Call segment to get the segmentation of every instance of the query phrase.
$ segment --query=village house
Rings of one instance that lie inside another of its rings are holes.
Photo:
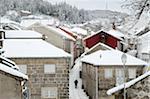
[[[122,99],[123,97],[123,93],[121,92],[114,95],[108,96],[106,92],[107,92],[108,89],[112,88],[121,84],[124,83],[124,73],[123,64],[121,58],[123,54],[123,53],[117,50],[111,49],[109,50],[99,50],[91,54],[86,55],[81,59],[82,63],[82,76],[83,88],[84,88],[86,93],[90,96],[91,99],[96,99],[96,97],[100,98],[101,99]],[[126,53],[127,58],[126,65],[125,63],[126,68],[125,73],[126,73],[125,78],[126,76],[126,81],[129,81],[135,78],[143,73],[144,66],[148,64],[147,63],[141,60],[127,54]]]
[[[0,56],[0,99],[21,99],[25,98],[25,86],[24,86],[28,79],[28,76],[20,72],[18,66],[16,66],[16,64],[12,61],[8,59],[7,59],[4,57]]]
[[[81,35],[78,34],[73,32],[70,28],[64,26],[60,26],[57,28],[59,28],[63,31],[70,35],[71,36],[75,39],[76,39],[74,49],[74,57],[75,59],[81,56],[81,55],[84,51],[84,48],[82,40],[83,42],[82,38],[83,39]]]
[[[14,21],[10,20],[6,18],[1,18],[0,27],[1,28],[4,30],[22,30],[23,28],[20,24]]]
[[[71,60],[71,66],[73,66],[75,55],[74,57],[75,49],[74,51],[75,45],[75,41],[77,40],[65,32],[58,28],[53,26],[49,26],[44,24],[38,23],[36,23],[32,25],[27,28],[28,29],[36,31],[40,33],[46,37],[45,40],[46,41],[56,46],[57,47],[58,47],[71,54],[72,55]]]
[[[59,48],[58,48],[51,44],[41,39],[42,35],[36,32],[30,31],[22,32],[24,31],[5,31],[5,37],[3,45],[4,53],[3,55],[8,58],[14,61],[19,67],[21,71],[29,76],[29,85],[28,83],[29,93],[30,99],[45,99],[49,98],[56,99],[68,99],[69,97],[69,71],[70,61],[71,55]]]
[[[123,44],[121,42],[123,39],[124,35],[120,32],[116,30],[112,30],[106,31],[101,30],[96,33],[86,37],[83,39],[84,44],[85,48],[85,50],[88,49],[92,48],[93,46],[100,42],[105,44],[115,49],[118,48],[116,49],[123,50]]]

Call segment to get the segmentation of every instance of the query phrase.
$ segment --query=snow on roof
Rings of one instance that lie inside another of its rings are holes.
[[[112,65],[123,65],[121,58],[121,57],[123,53],[124,52],[121,52],[117,50],[101,50],[97,51],[89,55],[87,55],[82,58],[82,62],[84,62],[92,64],[97,66],[100,65],[107,65],[105,66]],[[147,63],[130,55],[126,54],[127,58],[126,66],[127,65],[136,65],[134,66],[139,65],[148,65]]]
[[[9,23],[18,24],[18,25],[20,24],[16,22],[6,18],[2,17],[0,23]]]
[[[92,34],[84,38],[84,40],[89,38],[93,36],[102,32],[106,33],[112,36],[114,36],[114,37],[119,39],[122,40],[121,36],[122,37],[124,37],[124,34],[120,32],[117,30],[110,30],[108,31],[100,30],[95,33],[92,33]]]
[[[21,10],[22,13],[31,14],[31,12],[26,10]]]
[[[71,29],[71,31],[77,33],[78,34],[87,35],[87,33],[88,35],[87,30],[77,27],[75,27]]]
[[[140,81],[148,76],[150,76],[150,71],[147,72],[140,76],[126,83],[125,84],[125,88],[128,88],[133,85]],[[107,91],[107,94],[110,95],[124,88],[124,84],[122,84],[118,86],[110,89]]]
[[[107,31],[105,32],[119,39],[123,39],[120,37],[125,37],[123,36],[125,35],[117,30],[112,29],[112,30]]]
[[[22,26],[27,27],[28,27],[36,23],[39,23],[45,25],[59,25],[60,21],[58,19],[51,17],[47,16],[49,17],[45,16],[37,16],[31,15],[27,17],[23,17],[21,23]]]
[[[12,61],[4,57],[0,56],[1,63],[5,63],[3,64],[8,65],[14,69],[20,70],[19,69],[19,67]]]
[[[5,37],[8,38],[42,38],[42,35],[39,33],[34,31],[28,30],[8,30],[10,31],[5,31]]]
[[[72,31],[70,30],[72,29],[62,26],[59,27],[71,33],[76,36],[80,36],[78,35]]]
[[[6,39],[8,40],[4,40],[4,46],[3,48],[5,52],[4,55],[5,57],[12,58],[39,58],[41,57],[48,58],[46,57],[50,58],[54,58],[67,57],[71,57],[71,55],[67,53],[63,50],[56,47],[49,43],[47,43],[47,42],[40,39]]]
[[[73,37],[66,33],[60,29],[55,27],[50,26],[46,26],[46,28],[47,28],[51,31],[60,35],[66,38],[71,40],[76,41]]]
[[[107,45],[100,42],[94,46],[86,51],[81,55],[82,57],[90,53],[90,51],[92,51],[93,50],[95,51],[100,50],[100,48],[98,49],[97,48],[98,46],[102,46],[103,48],[103,49],[108,50],[114,50],[114,49],[108,46]],[[97,50],[95,50],[94,49],[96,48]],[[101,51],[102,49],[101,47],[101,49]]]
[[[39,20],[33,19],[30,19],[26,20],[22,20],[20,24],[20,25],[24,27],[28,27],[38,22],[39,22]]]
[[[24,79],[28,79],[28,76],[24,74],[17,70],[5,65],[0,63],[0,70],[15,76],[20,77]]]

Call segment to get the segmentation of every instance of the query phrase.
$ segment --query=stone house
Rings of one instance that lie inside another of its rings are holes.
[[[86,55],[81,59],[82,63],[82,74],[83,86],[86,92],[90,97],[92,99],[96,99],[96,97],[100,98],[101,99],[117,99],[120,97],[122,97],[122,92],[111,96],[109,96],[106,94],[107,90],[115,86],[117,86],[123,83],[124,81],[124,73],[123,64],[121,60],[121,57],[123,53],[117,50],[110,49],[112,50],[99,50],[91,54],[87,55]],[[126,67],[125,74],[126,72],[126,80],[128,81],[135,78],[143,73],[143,69],[147,63],[143,61],[132,56],[126,54],[127,58],[127,61],[125,65]]]
[[[76,39],[74,49],[74,57],[75,59],[79,57],[80,55],[81,57],[81,55],[84,51],[83,41],[83,37],[82,36],[78,34],[73,32],[74,31],[70,30],[72,29],[64,26],[61,26],[57,27],[71,36],[75,39]]]
[[[22,35],[17,38],[13,37],[17,35],[17,33],[13,33],[16,35],[12,36],[8,35],[5,34],[6,38],[4,40],[3,44],[3,48],[5,52],[3,55],[8,58],[14,61],[19,67],[21,71],[29,76],[29,84],[28,82],[29,93],[30,99],[48,99],[46,98],[55,99],[68,99],[69,97],[69,73],[70,59],[71,55],[59,48],[58,48],[51,44],[39,38],[36,38],[40,35],[33,35],[31,32],[26,34],[25,38],[20,38],[24,33],[18,35]],[[6,30],[5,33],[9,33]]]
[[[45,36],[45,41],[46,41],[56,46],[57,47],[58,47],[71,54],[72,56],[71,61],[71,65],[73,65],[74,59],[75,55],[74,57],[75,49],[74,51],[75,43],[76,39],[71,36],[65,32],[58,28],[54,26],[50,26],[39,23],[36,23],[26,28],[27,29],[36,31],[40,33],[44,36]]]
[[[20,72],[18,67],[15,64],[15,63],[10,60],[5,58],[1,56],[0,57],[0,99],[23,99],[23,94],[24,86],[23,86],[26,81],[28,80],[28,76]]]

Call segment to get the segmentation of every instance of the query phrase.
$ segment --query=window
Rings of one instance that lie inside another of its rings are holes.
[[[55,64],[45,64],[44,67],[44,73],[49,74],[54,74],[56,72],[56,68]]]
[[[113,76],[113,70],[111,69],[105,69],[105,78],[107,79],[108,78],[112,78]]]
[[[27,74],[27,65],[18,65],[21,72],[25,74]]]
[[[57,87],[45,87],[41,88],[41,97],[44,98],[48,98],[57,99],[57,93],[58,95],[57,91]]]
[[[136,69],[134,68],[130,68],[132,69],[128,69],[129,76],[129,80],[130,79],[136,78]]]

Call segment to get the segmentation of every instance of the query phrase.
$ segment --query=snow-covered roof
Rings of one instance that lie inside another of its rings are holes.
[[[21,23],[22,26],[27,27],[28,27],[36,23],[40,23],[46,25],[59,25],[60,21],[57,19],[52,17],[42,16],[37,16],[31,15],[27,17],[23,17]]]
[[[72,32],[70,28],[62,26],[59,27],[71,33],[76,36],[80,36],[79,35],[73,32],[73,30]]]
[[[9,23],[18,24],[18,25],[20,24],[16,22],[6,18],[2,17],[0,23]]]
[[[31,12],[26,10],[21,10],[22,13],[31,14]]]
[[[0,64],[0,71],[2,71],[15,76],[25,79],[28,79],[28,76],[24,74],[19,71],[19,67],[12,61],[2,56],[0,56],[1,63]]]
[[[125,84],[125,88],[128,88],[133,85],[140,81],[148,76],[150,76],[150,71],[147,72],[140,76],[126,83]],[[107,94],[110,95],[124,88],[124,84],[122,84],[118,86],[110,89],[107,91]]]
[[[40,39],[7,39],[5,40],[4,41],[3,48],[5,52],[4,55],[5,57],[12,58],[41,58],[39,57],[48,58],[46,57],[50,58],[54,58],[67,57],[71,57],[71,55],[67,53],[63,50],[56,47],[49,43],[47,43],[47,42]]]
[[[117,30],[111,29],[113,30],[110,30],[105,32],[119,39],[123,39],[120,37],[124,37],[124,34]]]
[[[118,65],[123,65],[121,58],[123,54],[124,53],[117,50],[100,50],[98,51],[97,51],[89,55],[87,55],[82,58],[82,62],[84,62],[92,64],[98,66],[107,65],[105,66],[111,65],[115,65],[113,66]],[[144,65],[148,65],[147,63],[130,55],[126,54],[127,58],[126,66],[127,65],[134,65],[136,66],[141,65],[139,66]]]
[[[96,52],[98,50],[112,50],[114,49],[110,47],[105,44],[104,44],[100,42],[99,43],[93,46],[92,48],[88,49],[81,55],[82,57],[90,53],[92,52],[90,51],[95,51]]]
[[[78,34],[87,35],[88,34],[87,30],[77,27],[75,27],[71,29],[71,31],[77,33]]]
[[[0,56],[1,63],[4,63],[5,65],[9,65],[10,68],[11,66],[11,68],[19,70],[19,67],[12,61],[4,57]]]
[[[124,37],[124,34],[117,30],[112,30],[114,29],[107,31],[104,30],[100,30],[95,33],[92,34],[84,38],[84,40],[89,38],[93,36],[102,32],[106,33],[120,40],[122,40],[121,36],[122,37]]]
[[[34,31],[28,30],[8,30],[10,31],[5,31],[5,37],[8,38],[42,38],[42,34],[39,33]]]
[[[46,26],[49,30],[62,36],[65,38],[75,41],[76,41],[73,37],[66,33],[60,29],[55,27],[50,26]]]
[[[24,79],[28,79],[28,76],[22,73],[21,72],[10,67],[0,63],[0,70],[2,71],[10,74]]]

